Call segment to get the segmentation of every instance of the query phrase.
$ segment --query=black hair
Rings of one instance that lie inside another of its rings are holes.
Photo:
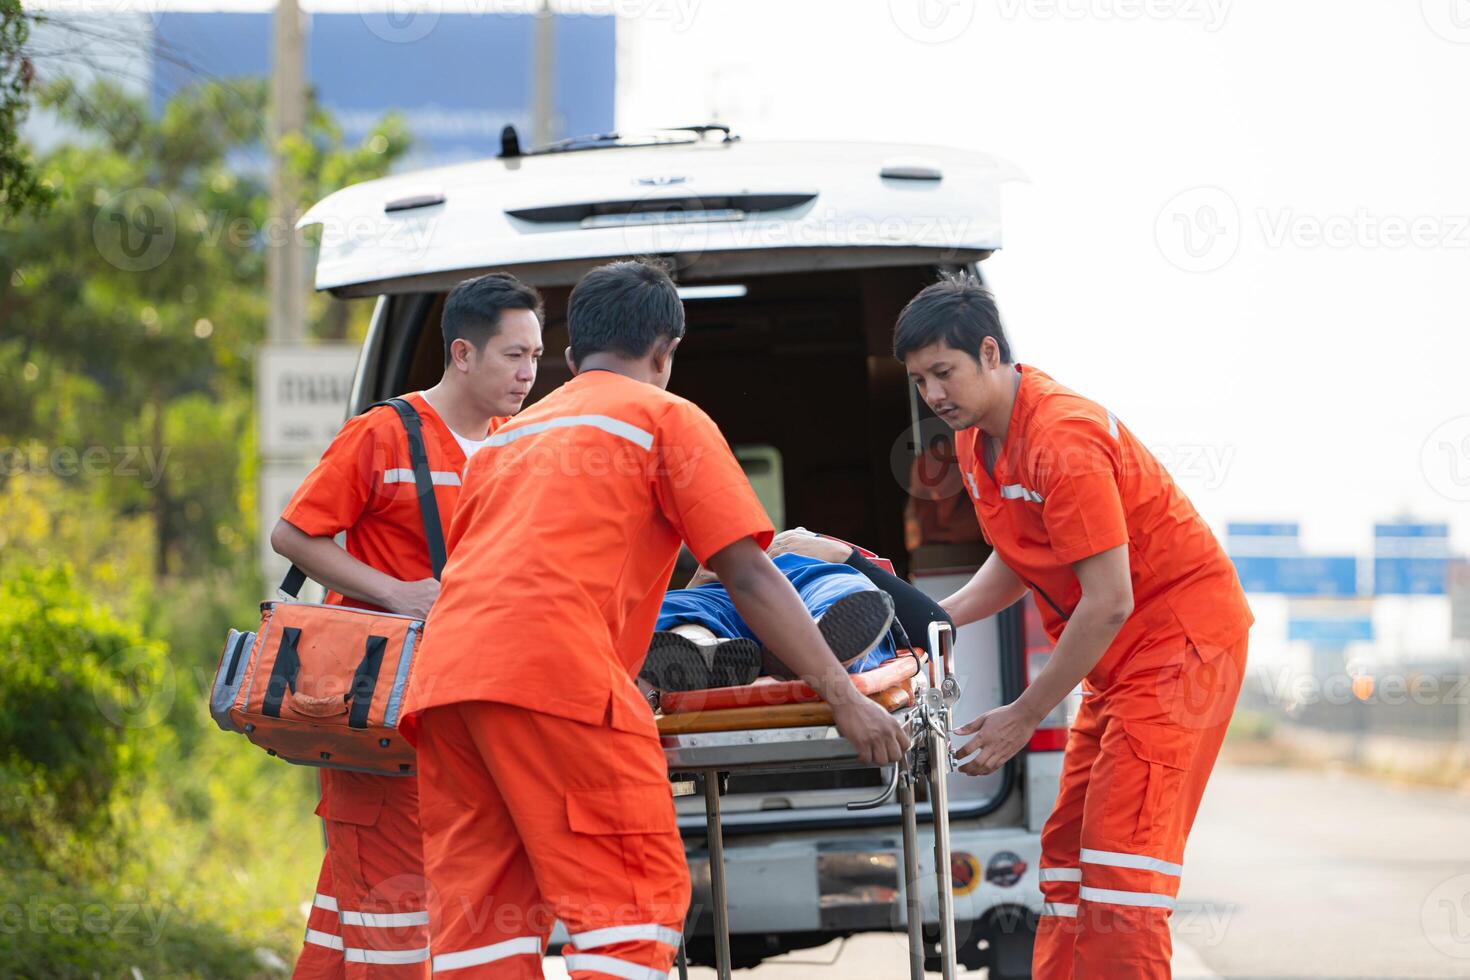
[[[685,332],[685,312],[675,284],[664,269],[650,261],[640,259],[612,263],[592,269],[577,284],[570,294],[567,319],[573,361],[579,365],[588,355],[607,351],[633,360],[647,355],[659,340],[682,338]]]
[[[542,302],[539,293],[532,287],[505,273],[492,273],[464,281],[455,286],[446,299],[441,319],[446,369],[451,361],[451,346],[456,339],[465,339],[478,351],[499,332],[502,313],[507,310],[530,310],[540,320],[542,316]]]
[[[952,348],[969,354],[978,361],[982,342],[987,336],[995,339],[1002,363],[1011,364],[1011,352],[992,293],[974,276],[967,273],[948,273],[913,297],[899,314],[894,333],[894,355],[901,361],[914,351],[941,342]]]

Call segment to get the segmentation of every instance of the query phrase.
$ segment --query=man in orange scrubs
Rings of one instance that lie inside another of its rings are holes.
[[[901,312],[894,347],[929,407],[954,430],[961,473],[992,553],[971,581],[940,603],[960,625],[996,614],[1031,591],[1055,648],[1045,668],[1019,698],[956,730],[972,737],[958,752],[965,773],[992,773],[1024,747],[1040,721],[1081,682],[1084,698],[1067,743],[1057,803],[1043,830],[1039,875],[1044,902],[1033,959],[1033,975],[1041,980],[1081,977],[1151,980],[1170,976],[1169,917],[1178,888],[1185,844],[1238,694],[1252,616],[1230,561],[1194,508],[1153,456],[1113,414],[1031,367],[1013,363],[992,296],[977,280],[956,276],[924,289]]]
[[[463,497],[452,524],[442,592],[427,623],[405,700],[403,730],[418,750],[434,973],[454,977],[536,978],[552,924],[559,918],[572,937],[564,960],[572,978],[661,978],[670,967],[684,922],[691,887],[654,720],[635,683],[682,540],[721,578],[742,614],[765,642],[832,703],[837,727],[870,763],[895,762],[908,745],[902,729],[881,709],[857,694],[792,587],[764,554],[774,530],[716,425],[696,405],[665,390],[684,329],[684,311],[672,280],[650,264],[623,262],[594,269],[573,289],[568,310],[572,379],[499,430],[467,470]]]
[[[319,814],[325,821],[327,848],[294,977],[404,980],[428,976],[428,918],[418,816],[418,779],[322,769]],[[405,431],[396,411],[380,407],[349,420],[289,503],[271,536],[272,547],[329,590],[326,602],[425,617],[437,594]],[[446,364],[443,378],[433,388],[405,396],[418,413],[438,510],[445,524],[454,510],[466,461],[521,406],[533,383],[541,350],[540,299],[533,289],[504,274],[492,274],[460,284],[448,295],[442,317]],[[345,531],[345,550],[333,537]]]

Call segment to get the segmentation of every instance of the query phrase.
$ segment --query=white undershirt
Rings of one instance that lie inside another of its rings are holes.
[[[465,455],[467,462],[479,450],[488,445],[491,437],[488,434],[483,440],[473,440],[463,437],[450,428],[449,430],[461,448]]]

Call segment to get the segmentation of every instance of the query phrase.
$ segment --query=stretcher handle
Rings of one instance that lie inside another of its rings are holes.
[[[894,763],[891,767],[891,773],[886,787],[883,793],[875,798],[863,801],[854,801],[846,804],[846,810],[853,811],[875,809],[889,802],[897,792],[899,776],[899,765]]]
[[[929,622],[928,631],[928,646],[930,654],[929,667],[929,678],[932,686],[938,687],[942,684],[936,681],[934,674],[934,661],[936,657],[942,661],[942,672],[941,681],[953,678],[954,674],[953,653],[953,627],[947,622],[937,620]]]

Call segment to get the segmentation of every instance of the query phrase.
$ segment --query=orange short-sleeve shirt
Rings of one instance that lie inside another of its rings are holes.
[[[1029,584],[1049,635],[1055,642],[1082,595],[1072,564],[1124,544],[1128,546],[1135,610],[1099,666],[1104,671],[1120,662],[1140,639],[1170,631],[1185,633],[1207,660],[1243,638],[1253,619],[1233,566],[1204,521],[1156,458],[1108,410],[1066,388],[1035,368],[1017,365],[1022,375],[1009,427],[991,476],[981,462],[978,428],[957,432],[956,447],[965,482],[985,534],[1004,562]]]
[[[632,681],[642,663],[681,540],[701,562],[743,537],[768,545],[774,529],[714,421],[693,403],[654,386],[604,370],[579,375],[507,423],[467,466],[463,493],[448,536],[449,555],[439,597],[430,614],[404,709],[404,731],[412,738],[415,713],[441,704],[478,700],[506,702],[590,724],[607,721],[624,730],[653,732],[652,716]]]
[[[432,572],[405,431],[397,412],[386,406],[368,410],[347,422],[288,503],[282,518],[308,535],[319,537],[345,532],[345,550],[364,564],[406,582],[430,577]],[[461,490],[461,475],[466,463],[464,452],[445,423],[418,392],[403,396],[418,412],[440,518],[446,533]],[[328,591],[326,602],[370,609],[369,603]],[[494,417],[489,424],[492,433],[508,420]]]

